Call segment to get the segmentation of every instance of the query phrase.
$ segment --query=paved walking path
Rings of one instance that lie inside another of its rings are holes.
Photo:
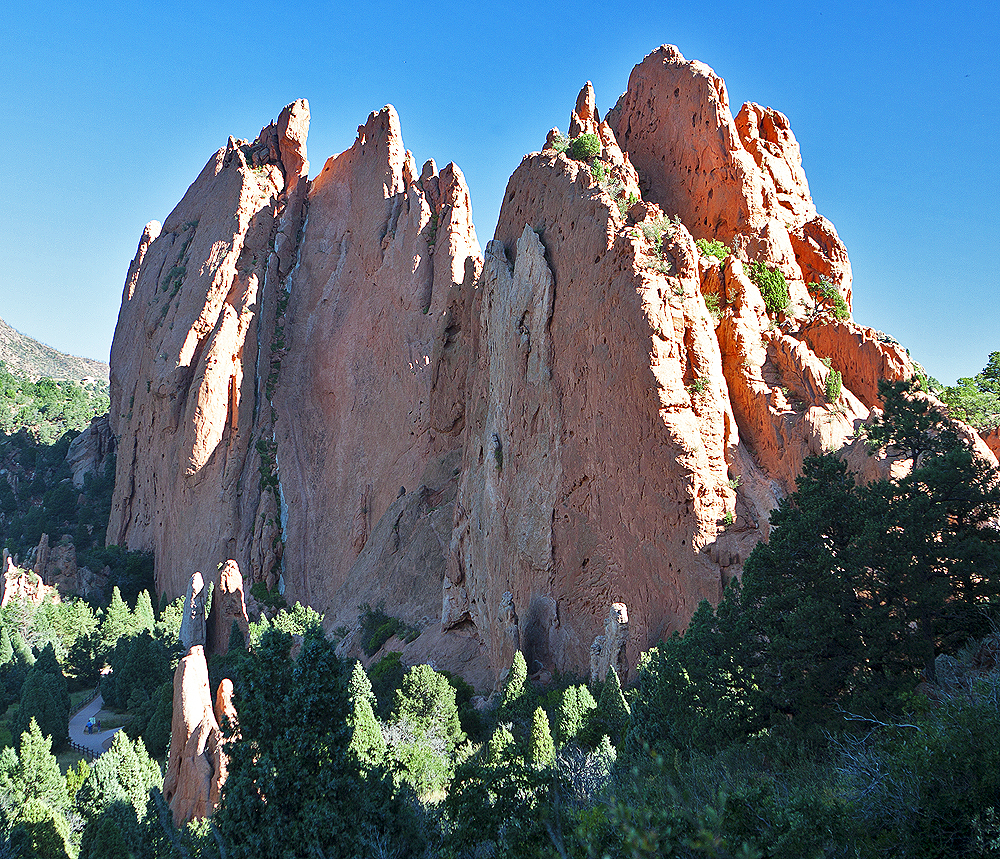
[[[103,698],[99,693],[92,701],[71,717],[69,725],[69,735],[72,742],[89,750],[95,755],[99,755],[110,747],[114,734],[121,728],[115,728],[98,733],[89,734],[84,730],[88,720],[96,715],[103,708]]]

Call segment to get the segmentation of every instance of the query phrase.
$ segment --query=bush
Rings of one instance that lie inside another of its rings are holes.
[[[840,398],[842,387],[842,375],[840,371],[831,369],[827,377],[825,384],[825,391],[827,400],[831,403],[836,403]]]
[[[359,618],[362,632],[362,647],[367,655],[371,656],[378,652],[389,638],[395,635],[408,642],[413,641],[419,634],[419,630],[406,624],[398,618],[392,617],[385,613],[383,603],[374,609],[366,603],[361,605],[361,614]]]
[[[572,140],[568,148],[568,153],[571,158],[580,161],[586,161],[598,156],[601,152],[601,142],[599,137],[595,134],[585,133]]]
[[[759,288],[767,310],[769,314],[773,315],[786,312],[790,299],[787,283],[783,275],[779,270],[770,268],[763,262],[750,262],[748,273],[751,279]]]
[[[709,241],[705,239],[696,239],[696,245],[702,256],[709,257],[714,257],[723,261],[730,255],[730,249],[720,241],[716,240]]]

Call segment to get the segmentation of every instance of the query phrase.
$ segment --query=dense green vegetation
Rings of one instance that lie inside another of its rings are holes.
[[[767,311],[772,316],[785,313],[788,308],[790,298],[787,283],[781,271],[776,268],[769,267],[766,263],[759,261],[753,261],[747,267],[747,273],[749,277],[759,288]]]
[[[72,381],[58,381],[45,377],[33,382],[26,374],[10,371],[0,360],[0,434],[10,435],[24,429],[35,439],[45,444],[51,444],[67,432],[83,430],[94,416],[106,413],[109,407],[108,384],[104,380],[85,385]]]
[[[1000,352],[991,352],[986,368],[973,377],[959,378],[955,386],[942,386],[936,393],[947,404],[952,415],[970,424],[979,430],[990,430],[1000,425]]]

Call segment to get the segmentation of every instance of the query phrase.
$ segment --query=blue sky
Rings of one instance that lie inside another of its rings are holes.
[[[313,176],[328,156],[347,148],[370,112],[392,102],[400,114],[405,142],[417,161],[457,162],[469,181],[480,242],[491,236],[507,179],[524,154],[540,147],[550,126],[564,128],[581,84],[592,79],[602,114],[625,89],[631,68],[662,42],[710,65],[726,80],[734,111],[747,99],[777,108],[790,118],[817,206],[836,226],[853,260],[855,319],[896,336],[941,382],[976,373],[1000,344],[1000,142],[1000,54],[995,43],[1000,17],[996,4],[968,3],[963,8],[907,3],[654,3],[492,4],[479,12],[462,3],[185,3],[20,3],[11,0],[0,23],[0,104],[6,127],[0,222],[0,316],[18,329],[61,350],[107,360],[126,272],[145,222],[164,219],[214,151],[231,135],[252,139],[291,99],[309,98],[312,120],[308,145]]]

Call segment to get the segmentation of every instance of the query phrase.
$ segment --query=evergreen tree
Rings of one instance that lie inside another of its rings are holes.
[[[539,707],[534,711],[528,749],[527,762],[532,769],[539,770],[546,770],[555,765],[555,747],[550,730],[548,718],[543,708]]]
[[[133,634],[138,634],[144,631],[147,631],[152,634],[155,628],[155,619],[150,594],[148,590],[143,590],[138,596],[136,602],[136,606],[133,619]]]
[[[35,797],[29,799],[19,813],[10,835],[10,842],[14,855],[36,859],[68,859],[74,854],[71,847],[69,825],[65,816]]]
[[[13,819],[29,800],[37,800],[60,814],[64,814],[69,806],[66,784],[55,757],[51,752],[52,742],[50,738],[43,735],[37,723],[32,719],[27,730],[20,737],[19,749],[5,748],[0,755],[0,806],[8,820]]]
[[[70,700],[66,682],[51,645],[46,646],[28,672],[21,689],[19,705],[12,719],[12,726],[15,733],[28,731],[30,721],[35,720],[43,733],[51,738],[55,745],[60,745],[68,739]]]
[[[14,662],[14,652],[10,637],[7,628],[4,626],[0,628],[0,669]]]
[[[595,746],[600,742],[600,736],[607,735],[615,746],[619,744],[628,727],[631,717],[631,708],[625,699],[617,672],[612,665],[605,679],[596,710],[591,711],[593,742]]]
[[[348,747],[348,753],[356,759],[363,775],[367,774],[372,768],[384,765],[386,757],[387,746],[373,709],[375,698],[369,679],[360,662],[356,661],[348,685],[348,692],[351,710],[348,716],[348,724],[351,731],[351,737]]]
[[[121,638],[131,636],[134,631],[135,618],[122,598],[119,588],[116,585],[113,589],[111,601],[105,613],[99,628],[103,654],[107,657]]]
[[[446,677],[425,664],[414,666],[404,675],[402,686],[396,693],[389,734],[392,753],[399,768],[399,777],[421,795],[445,788],[454,771],[454,752],[459,743],[465,740],[458,713],[455,690]]]
[[[15,628],[10,635],[11,644],[13,649],[15,662],[23,666],[30,666],[34,664],[35,658],[20,632]]]
[[[136,823],[144,819],[151,790],[162,788],[162,774],[156,761],[151,759],[141,739],[131,741],[124,731],[118,731],[115,735],[110,748],[95,761],[88,775],[76,793],[76,807],[88,821],[94,820],[116,803],[124,803],[130,806]]]
[[[513,661],[501,693],[497,714],[498,721],[521,723],[527,718],[529,703],[526,660],[522,652],[519,650],[514,653]]]
[[[753,676],[753,649],[748,647],[747,616],[743,610],[739,582],[733,581],[716,613],[707,601],[702,601],[683,636],[678,633],[648,652],[639,664],[636,704],[624,745],[631,755],[644,754],[647,748],[665,755],[689,747],[710,753],[744,739],[761,728],[756,687]]]
[[[320,629],[309,628],[296,661],[288,659],[292,636],[273,630],[266,631],[235,682],[234,703],[239,715],[239,735],[228,742],[228,773],[221,804],[213,819],[226,844],[229,857],[297,859],[322,855],[332,859],[367,854],[363,836],[366,828],[398,834],[403,812],[383,781],[373,777],[363,782],[357,764],[347,752],[351,737],[348,721],[350,705],[347,688],[348,673]]]
[[[575,740],[579,732],[584,725],[589,712],[597,707],[597,703],[587,686],[581,684],[567,687],[561,694],[556,711],[554,737],[557,744],[560,748]]]

